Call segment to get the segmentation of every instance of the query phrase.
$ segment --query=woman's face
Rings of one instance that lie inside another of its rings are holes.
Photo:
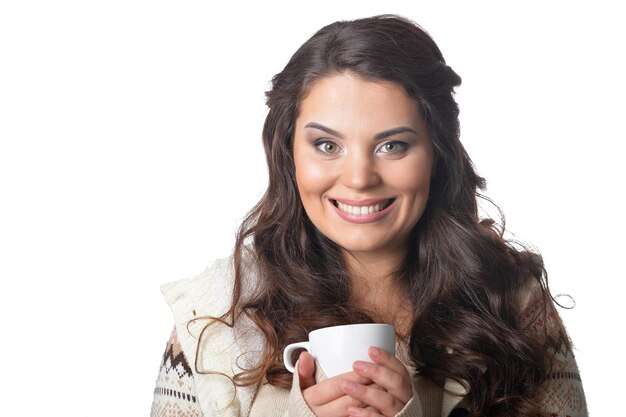
[[[421,217],[427,202],[434,156],[433,145],[416,102],[408,96],[400,85],[389,82],[371,82],[346,73],[323,78],[314,83],[308,94],[301,102],[299,115],[296,121],[294,141],[294,156],[297,184],[304,209],[315,226],[327,237],[354,255],[396,253],[406,248],[408,235]]]

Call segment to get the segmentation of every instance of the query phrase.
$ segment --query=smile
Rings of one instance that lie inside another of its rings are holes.
[[[382,220],[392,211],[395,204],[396,198],[388,199],[370,199],[359,201],[342,199],[341,201],[334,199],[329,200],[335,212],[340,218],[349,223],[358,224],[376,223]]]
[[[393,203],[394,198],[368,205],[351,205],[343,203],[333,199],[331,199],[332,204],[340,210],[345,213],[358,216],[362,216],[382,211]]]

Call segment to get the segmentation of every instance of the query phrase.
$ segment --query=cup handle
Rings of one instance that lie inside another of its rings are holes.
[[[305,349],[310,353],[310,342],[299,342],[297,343],[293,343],[286,346],[283,353],[283,359],[286,369],[292,373],[296,372],[295,371],[295,364],[292,363],[292,354],[294,350],[299,349]]]

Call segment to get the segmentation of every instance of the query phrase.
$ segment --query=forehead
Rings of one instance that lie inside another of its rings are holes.
[[[336,127],[352,125],[357,121],[360,125],[373,126],[396,124],[415,124],[420,122],[421,118],[418,103],[406,93],[405,89],[399,84],[390,81],[368,80],[358,76],[346,73],[323,77],[316,81],[310,86],[306,95],[301,101],[296,125],[299,127],[311,121],[331,123]]]

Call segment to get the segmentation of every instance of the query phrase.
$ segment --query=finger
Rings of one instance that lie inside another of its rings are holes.
[[[402,363],[397,359],[383,351],[380,355],[369,355],[379,361],[379,363],[372,363],[360,361],[356,361],[353,365],[354,372],[370,379],[385,390],[404,403],[408,402],[413,395],[412,390],[411,378],[408,372]]]
[[[356,399],[344,394],[339,398],[332,401],[328,403],[317,406],[310,407],[313,412],[316,416],[333,417],[345,417],[349,407],[357,408],[366,407],[368,406]]]
[[[399,374],[405,373],[408,375],[406,368],[402,362],[394,356],[382,349],[373,346],[368,349],[368,355],[372,360],[376,364],[382,365],[394,371]]]
[[[300,354],[298,362],[297,371],[299,375],[300,385],[301,390],[304,390],[314,385],[315,385],[315,363],[313,357],[307,352],[305,351]]]
[[[349,406],[348,411],[350,417],[384,417],[379,411],[374,409],[370,407],[364,408],[354,407],[350,407]]]
[[[305,401],[310,405],[322,405],[338,399],[346,395],[342,387],[342,383],[346,381],[358,384],[368,385],[372,384],[372,381],[366,377],[360,376],[353,372],[348,372],[322,381],[302,391]]]
[[[383,391],[367,386],[346,381],[342,385],[344,392],[348,395],[381,412],[382,415],[387,416],[394,416],[403,409],[405,404],[388,392]]]
[[[382,415],[380,411],[370,406],[366,406],[366,407],[362,409],[364,409],[369,411],[375,415]]]
[[[412,386],[408,372],[405,371],[405,375],[401,375],[383,366],[366,362],[357,361],[353,364],[353,368],[356,373],[364,377],[370,378],[375,384],[405,403],[412,397]]]

